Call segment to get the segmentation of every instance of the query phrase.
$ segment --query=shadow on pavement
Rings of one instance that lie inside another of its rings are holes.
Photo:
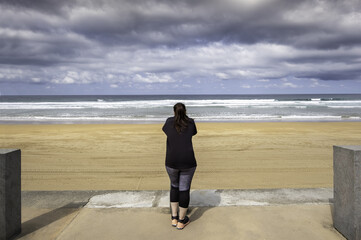
[[[208,210],[212,208],[215,208],[213,207],[192,207],[189,209],[190,219],[193,223],[194,222],[201,218],[204,213]]]
[[[66,205],[56,209],[54,209],[41,215],[22,223],[22,227],[20,235],[18,235],[11,239],[17,239],[23,237],[36,231],[44,227],[73,213],[79,210],[81,206],[82,207],[87,203],[70,203]]]
[[[195,221],[202,217],[203,214],[208,210],[215,207],[219,206],[221,199],[220,191],[216,190],[197,190],[192,192],[190,198],[191,198],[191,202],[189,203],[194,207],[190,207],[189,212],[191,221]]]

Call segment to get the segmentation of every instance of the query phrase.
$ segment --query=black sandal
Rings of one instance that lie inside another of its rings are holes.
[[[184,216],[186,217],[182,220],[179,219],[178,222],[183,224],[185,225],[181,228],[177,226],[177,229],[180,230],[184,229],[184,227],[188,225],[190,222],[190,220],[188,216]]]
[[[171,216],[172,222],[172,226],[175,227],[176,227],[178,222],[179,218],[178,216]],[[176,222],[174,225],[173,220],[177,220],[177,224]]]

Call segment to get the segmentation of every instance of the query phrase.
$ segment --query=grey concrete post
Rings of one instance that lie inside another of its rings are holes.
[[[21,151],[18,149],[0,149],[0,240],[8,239],[13,236],[21,232]]]
[[[333,146],[334,182],[334,227],[349,240],[361,240],[361,146]]]

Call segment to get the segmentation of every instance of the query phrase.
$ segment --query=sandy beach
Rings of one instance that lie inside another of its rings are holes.
[[[22,152],[22,190],[157,190],[168,189],[169,181],[164,168],[166,138],[161,130],[162,124],[79,124],[75,125],[0,125],[0,148],[20,148]],[[333,145],[359,145],[361,137],[361,122],[269,122],[267,123],[197,123],[198,133],[193,140],[198,166],[192,186],[193,189],[249,189],[333,187]]]

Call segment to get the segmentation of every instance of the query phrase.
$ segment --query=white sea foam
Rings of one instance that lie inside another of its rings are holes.
[[[339,120],[343,117],[341,116],[318,116],[314,115],[306,116],[295,115],[291,115],[289,116],[282,116],[281,119],[285,119],[302,120],[334,120]]]
[[[289,116],[269,115],[259,115],[253,114],[251,115],[225,116],[214,115],[206,116],[191,116],[198,122],[237,122],[260,121],[339,121],[344,120],[357,121],[361,120],[361,117],[349,116],[303,116],[293,115]],[[105,123],[110,122],[117,123],[115,122],[124,123],[137,123],[156,122],[160,123],[164,121],[167,117],[157,117],[153,116],[139,117],[126,116],[120,117],[66,117],[42,117],[38,116],[18,117],[4,117],[0,116],[0,122],[60,122],[75,123],[79,122],[90,123]]]
[[[361,108],[361,105],[357,106],[351,105],[347,106],[343,105],[344,106],[327,106],[330,108],[337,108],[342,109],[340,108],[349,109],[354,109]]]
[[[285,108],[287,107],[304,108],[315,106],[323,106],[331,108],[361,108],[361,101],[286,101],[277,101],[273,99],[255,99],[249,100],[227,99],[221,100],[213,99],[208,100],[177,100],[180,102],[184,102],[189,107],[195,108],[206,107],[215,107],[238,108],[250,107],[261,108]],[[115,109],[138,108],[157,108],[170,107],[174,105],[175,100],[163,100],[141,101],[119,101],[109,102],[99,99],[96,101],[70,102],[0,102],[0,109],[83,109],[87,108],[100,109]]]

